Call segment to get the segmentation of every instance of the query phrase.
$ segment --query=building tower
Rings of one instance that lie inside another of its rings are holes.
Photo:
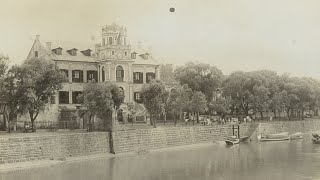
[[[130,52],[131,50],[130,45],[127,44],[127,32],[126,28],[122,26],[122,27],[115,24],[111,24],[113,25],[106,26],[102,28],[102,41],[100,49],[100,55],[99,59],[102,60],[126,60],[130,59]]]

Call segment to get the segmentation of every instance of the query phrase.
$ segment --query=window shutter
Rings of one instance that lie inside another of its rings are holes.
[[[72,82],[75,82],[75,72],[76,71],[72,70]]]
[[[83,82],[83,71],[79,71],[79,81],[82,82]]]
[[[139,80],[141,82],[139,83],[143,83],[143,73],[140,73],[139,79],[140,78]]]
[[[95,82],[99,82],[98,81],[97,71],[94,71],[93,73],[93,77],[95,80]]]

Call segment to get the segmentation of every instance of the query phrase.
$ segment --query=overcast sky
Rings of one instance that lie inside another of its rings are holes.
[[[116,22],[127,27],[128,33],[128,38],[132,43],[140,41],[146,46],[151,46],[155,55],[162,58],[165,62],[181,64],[191,60],[215,65],[227,74],[236,70],[242,70],[247,71],[261,69],[270,69],[282,73],[287,72],[294,75],[320,77],[320,0],[171,0],[59,0],[0,0],[0,53],[8,54],[13,63],[21,63],[27,56],[36,35],[40,34],[40,39],[47,40],[59,40],[83,42],[92,42],[92,37],[95,37],[95,41],[100,41],[100,34],[102,26]],[[174,14],[169,12],[170,7],[176,7]]]

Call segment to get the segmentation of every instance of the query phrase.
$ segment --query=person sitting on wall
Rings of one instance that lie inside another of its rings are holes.
[[[31,131],[31,128],[27,122],[24,127],[24,132],[26,132],[27,133],[30,129]]]

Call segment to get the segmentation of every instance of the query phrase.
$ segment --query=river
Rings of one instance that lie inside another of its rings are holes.
[[[186,148],[156,152],[134,156],[123,156],[75,162],[65,163],[48,167],[18,170],[13,172],[4,172],[0,173],[0,180],[104,180],[201,180],[256,180],[260,179],[267,180],[295,180],[320,179],[320,145],[312,144],[310,133],[302,139],[293,141],[273,142],[257,142],[245,143],[231,147],[227,147],[222,143],[193,148]]]

